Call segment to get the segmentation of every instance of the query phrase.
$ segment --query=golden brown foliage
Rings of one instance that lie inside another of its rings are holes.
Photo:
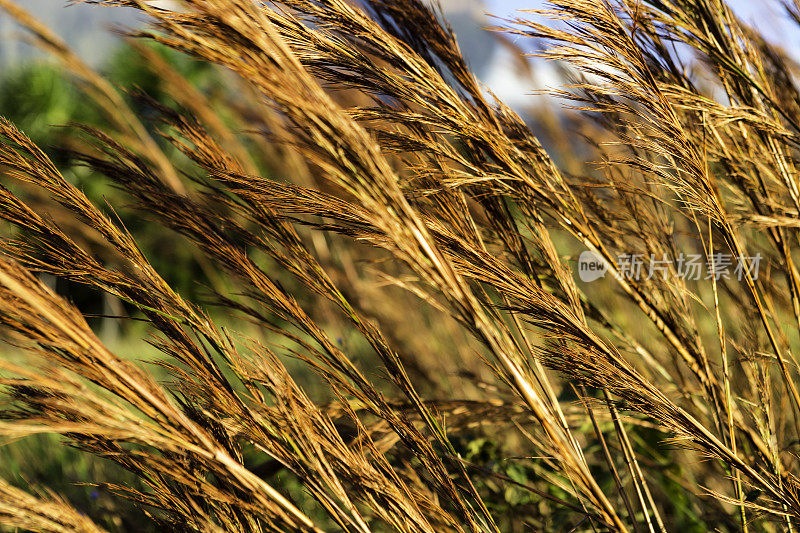
[[[498,531],[509,526],[481,482],[487,477],[523,489],[542,506],[533,514],[540,529],[566,527],[549,516],[564,512],[574,529],[657,531],[679,527],[653,463],[637,432],[645,425],[689,449],[670,448],[670,458],[693,473],[679,483],[720,528],[791,529],[800,524],[799,462],[800,402],[796,356],[800,318],[800,276],[796,267],[800,205],[800,97],[791,60],[717,1],[553,0],[551,10],[511,21],[504,31],[543,43],[543,54],[577,78],[558,95],[576,102],[574,139],[543,130],[541,142],[520,115],[488,95],[467,67],[452,33],[422,0],[370,0],[363,5],[337,0],[188,0],[174,6],[131,0],[101,2],[138,9],[149,17],[150,28],[135,34],[218,66],[249,91],[230,110],[259,141],[249,146],[153,49],[139,46],[182,109],[148,103],[158,113],[160,133],[191,161],[191,171],[170,162],[117,91],[9,0],[0,2],[82,81],[86,93],[113,117],[109,131],[75,126],[85,149],[73,156],[128,194],[138,211],[185,238],[229,284],[215,289],[212,300],[243,324],[238,332],[222,327],[203,307],[182,298],[156,270],[115,215],[93,204],[22,131],[0,120],[0,165],[9,187],[0,188],[0,216],[15,228],[0,244],[0,320],[10,342],[29,350],[31,365],[2,364],[8,403],[0,433],[12,437],[52,431],[85,451],[117,463],[143,479],[148,491],[117,489],[174,529],[241,531],[321,530],[317,515],[346,531]],[[153,340],[175,382],[159,384],[146,370],[114,354],[94,333],[78,309],[36,279],[42,272],[102,291],[124,301],[159,334]],[[505,460],[534,463],[538,478],[524,484],[464,459],[454,440],[460,433],[491,425],[509,433]],[[76,512],[56,498],[41,505],[9,485],[8,510],[0,504],[0,523],[46,531],[92,530],[93,524],[64,520]],[[12,192],[14,180],[38,187],[103,241],[107,254],[100,260],[53,220]],[[687,280],[676,267],[684,253],[729,254],[737,262],[761,254],[761,273]],[[606,280],[590,287],[574,280],[567,254],[591,249],[607,266]],[[669,266],[655,276],[629,277],[619,259],[622,254],[669,258]],[[388,383],[356,359],[330,332],[345,330],[359,337]],[[317,502],[313,513],[292,500],[270,477],[283,469]],[[300,360],[312,378],[286,370],[286,356]],[[266,462],[254,467],[245,458],[252,449]],[[265,173],[248,147],[270,162]]]

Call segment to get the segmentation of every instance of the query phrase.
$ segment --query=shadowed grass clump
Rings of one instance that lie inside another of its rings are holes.
[[[32,40],[51,54],[98,113],[92,123],[68,124],[55,147],[40,147],[10,121],[0,118],[0,219],[0,323],[8,348],[0,362],[3,401],[0,433],[9,443],[57,435],[52,443],[105,465],[85,480],[114,505],[88,505],[19,475],[0,483],[0,525],[34,531],[166,530],[249,531],[784,531],[800,526],[800,399],[796,353],[800,346],[800,275],[795,262],[800,241],[800,93],[794,61],[718,1],[551,0],[549,10],[526,13],[494,30],[529,42],[570,80],[555,96],[573,105],[558,116],[541,109],[524,118],[489,94],[470,71],[442,14],[420,0],[280,0],[187,0],[181,3],[109,0],[92,9],[138,9],[150,25],[126,36],[171,102],[113,85],[11,0],[0,0],[0,7],[27,29]],[[182,296],[158,265],[166,252],[144,248],[122,220],[144,220],[173,235],[203,274],[202,298]],[[52,287],[93,294],[146,343],[147,358],[121,356],[97,329],[96,318]],[[208,64],[224,82],[214,95],[196,86],[168,61],[178,53]],[[96,198],[69,178],[77,167],[116,187],[112,199]],[[586,250],[606,272],[591,284],[573,276],[574,256]],[[800,4],[786,4],[787,12],[800,20]]]

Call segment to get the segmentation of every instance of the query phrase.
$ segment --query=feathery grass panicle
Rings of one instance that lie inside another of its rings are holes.
[[[556,530],[669,531],[695,525],[697,530],[792,530],[800,523],[797,448],[800,437],[800,401],[795,354],[800,326],[800,276],[794,263],[798,241],[800,110],[795,68],[788,56],[719,1],[552,0],[547,10],[523,14],[495,29],[534,43],[574,81],[554,94],[574,104],[554,121],[521,116],[487,92],[471,71],[442,12],[418,0],[284,0],[262,4],[241,0],[192,0],[166,5],[137,0],[107,0],[91,9],[137,9],[150,25],[128,36],[172,101],[130,91],[137,105],[72,53],[53,33],[9,0],[0,5],[53,54],[106,114],[106,127],[73,124],[58,164],[10,122],[0,118],[0,213],[6,231],[0,245],[0,321],[11,353],[23,352],[27,364],[0,361],[4,400],[0,433],[12,440],[52,432],[77,449],[116,464],[142,480],[141,490],[103,478],[118,499],[137,506],[154,528],[207,531],[479,531]],[[119,300],[130,318],[144,321],[158,364],[142,366],[118,355],[93,330],[90,316],[43,284],[37,274]],[[42,531],[114,529],[54,494],[38,499],[2,481],[0,524]],[[206,302],[192,301],[179,293],[125,219],[151,219],[180,238],[211,281]],[[209,99],[160,54],[165,47],[219,68],[231,86]],[[65,170],[76,166],[114,185],[123,201],[102,203],[71,183]],[[571,261],[582,250],[591,250],[607,272],[594,286],[575,279]],[[685,256],[696,257],[710,275],[686,276]],[[74,228],[90,231],[102,254],[86,245]],[[645,258],[634,276],[623,258]],[[742,267],[752,256],[762,259],[760,272]]]

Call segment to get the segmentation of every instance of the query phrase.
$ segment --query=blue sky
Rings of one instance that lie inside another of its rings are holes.
[[[515,107],[533,104],[536,98],[530,95],[533,90],[552,89],[561,85],[562,81],[549,63],[538,62],[533,70],[534,79],[521,79],[517,75],[509,57],[503,57],[502,51],[500,56],[495,58],[489,70],[482,77],[485,84],[502,100]],[[728,0],[729,4],[744,21],[758,28],[767,39],[784,47],[796,60],[800,61],[800,27],[790,20],[780,5],[779,0]],[[525,17],[525,13],[515,13],[521,9],[539,9],[545,7],[545,0],[484,0],[487,13],[509,19],[516,16]],[[524,49],[524,42],[517,42]]]
[[[540,8],[546,3],[542,0],[485,0],[491,12],[496,14],[509,13],[521,9],[535,9]],[[729,4],[739,11],[740,15],[750,14],[757,16],[765,10],[765,5],[770,4],[778,5],[775,1],[767,0],[730,0]]]
[[[777,0],[728,0],[729,3],[743,20],[759,28],[766,37],[774,42],[783,44],[794,52],[796,57],[800,57],[800,28],[789,21]],[[546,3],[542,0],[485,0],[488,12],[495,15],[507,17],[513,15],[515,11],[522,9],[535,9],[542,8]]]

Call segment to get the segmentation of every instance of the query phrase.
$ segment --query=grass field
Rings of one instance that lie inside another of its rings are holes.
[[[48,57],[0,75],[0,498],[0,527],[12,531],[76,531],[618,532],[792,531],[800,525],[800,397],[796,354],[800,348],[800,90],[797,65],[778,44],[737,18],[723,0],[552,0],[545,12],[524,12],[491,28],[523,74],[550,60],[562,84],[530,109],[513,109],[492,95],[473,74],[440,10],[421,0],[280,0],[190,0],[178,3],[112,0],[91,9],[136,9],[146,20],[101,67],[92,66],[13,0],[0,0],[0,7]],[[785,1],[786,18],[800,25],[800,3]]]

